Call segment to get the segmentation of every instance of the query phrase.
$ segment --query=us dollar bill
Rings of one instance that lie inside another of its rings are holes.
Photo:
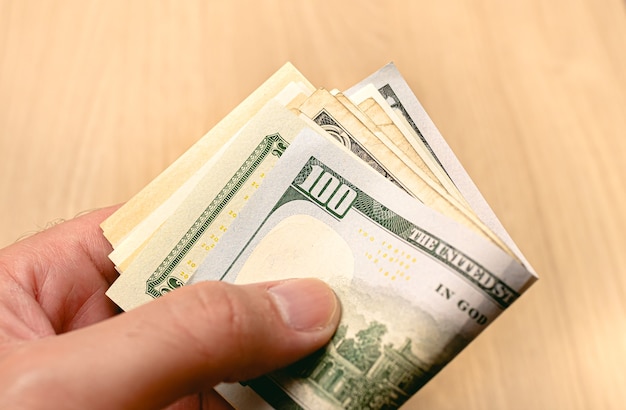
[[[358,118],[356,114],[343,104],[329,92],[323,89],[318,89],[296,109],[312,119],[328,133],[389,180],[428,206],[467,226],[495,243],[506,251],[512,254],[505,243],[486,226],[473,212],[469,211],[452,197],[441,187],[433,181],[419,169],[394,153],[383,140],[387,138],[379,130],[370,128],[375,126],[371,120]]]
[[[295,136],[308,125],[276,101],[269,101],[247,124],[232,137],[221,154],[211,159],[204,173],[196,183],[192,193],[183,200],[175,211],[158,227],[121,275],[107,291],[107,295],[123,309],[128,310],[159,297],[185,284],[195,270],[211,253],[245,204],[256,192]]]
[[[299,276],[317,276],[331,284],[342,301],[344,314],[338,333],[324,350],[294,366],[243,385],[219,386],[219,392],[241,408],[312,408],[394,408],[400,406],[537,279],[534,272],[485,201],[394,65],[389,64],[343,94],[317,90],[292,66],[288,63],[146,188],[101,225],[115,249],[111,257],[122,274],[106,294],[126,311],[191,282],[209,279],[242,283]]]
[[[200,266],[189,282],[220,280],[238,284],[300,276],[321,278],[332,286],[342,303],[342,319],[338,330],[329,345],[318,354],[288,368],[246,383],[247,387],[232,386],[223,390],[235,404],[253,391],[276,409],[385,409],[398,407],[417,391],[534,282],[535,276],[516,260],[486,239],[424,205],[335,143],[306,128],[300,133],[280,159],[257,193],[246,205],[221,240],[210,260]]]
[[[287,65],[275,74],[197,143],[183,157],[183,164],[178,160],[110,218],[118,222],[104,222],[103,229],[109,225],[113,225],[113,230],[119,234],[123,229],[130,229],[121,242],[114,245],[114,250],[109,256],[120,273],[124,273],[137,256],[141,254],[150,242],[157,237],[156,233],[168,219],[177,218],[176,214],[184,212],[184,203],[194,198],[201,189],[197,189],[200,183],[206,183],[205,176],[215,170],[217,161],[222,160],[241,131],[238,126],[246,123],[259,116],[259,104],[268,105],[270,100],[284,106],[287,101],[292,101],[295,94],[308,96],[313,91],[303,82],[289,82],[281,89],[276,88],[298,73],[293,67]],[[129,216],[139,209],[144,213],[151,208],[155,208],[133,225]],[[196,168],[193,173],[187,174],[192,163]],[[204,139],[209,139],[212,143],[203,143]],[[158,197],[166,198],[160,203]],[[217,150],[216,141],[221,142]],[[271,122],[271,116],[264,121]],[[282,78],[286,72],[289,76]],[[214,177],[212,182],[218,182]]]
[[[275,73],[226,116],[179,158],[101,225],[105,236],[116,249],[129,238],[134,239],[133,233],[139,226],[148,231],[141,234],[138,242],[131,240],[130,253],[150,235],[154,227],[160,226],[190,193],[197,182],[196,174],[201,174],[207,169],[203,166],[221,150],[225,143],[269,101],[285,90],[288,85],[297,84],[300,89],[310,93],[316,89],[291,63],[286,63]],[[125,253],[120,260],[129,254]],[[151,223],[141,223],[147,220]]]
[[[439,162],[433,157],[429,148],[422,140],[414,137],[414,133],[406,119],[402,116],[389,105],[390,101],[384,98],[372,84],[368,84],[350,95],[350,99],[382,128],[390,132],[390,137],[400,150],[410,156],[411,160],[418,164],[451,195],[459,202],[468,206],[463,197]]]
[[[534,270],[517,245],[510,236],[454,153],[429,116],[396,66],[391,62],[344,92],[349,98],[369,85],[373,85],[387,102],[406,123],[414,138],[414,144],[423,146],[431,153],[432,157],[448,175],[474,214],[513,251],[529,270],[535,274]]]

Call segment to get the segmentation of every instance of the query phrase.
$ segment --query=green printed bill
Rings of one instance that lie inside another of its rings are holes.
[[[274,408],[285,409],[385,409],[398,407],[418,390],[532,284],[536,277],[522,265],[490,242],[420,203],[333,142],[305,128],[283,154],[254,196],[247,202],[213,251],[210,260],[198,267],[189,283],[211,280],[245,283],[295,277],[320,277],[332,286],[342,303],[342,321],[329,346],[316,354],[288,368],[240,385],[222,385],[217,389],[236,406],[262,399]]]
[[[220,156],[211,160],[205,174],[195,185],[193,193],[181,202],[178,209],[158,229],[124,272],[107,291],[107,295],[123,309],[128,310],[150,301],[185,284],[200,264],[214,249],[246,203],[252,198],[289,144],[302,129],[307,127],[306,123],[276,101],[270,101],[229,141]]]
[[[135,248],[136,230],[148,217],[151,221],[150,226],[160,226],[176,208],[182,196],[180,190],[186,191],[194,185],[189,183],[197,173],[202,173],[208,159],[218,154],[228,140],[240,129],[270,100],[276,98],[280,99],[285,89],[294,87],[307,94],[315,90],[312,84],[290,63],[286,63],[217,124],[171,165],[100,225],[104,234],[116,250],[121,246]],[[145,224],[139,239],[140,244],[144,238]]]
[[[477,217],[507,245],[532,273],[536,275],[532,267],[503,226],[437,128],[397,68],[394,63],[390,63],[344,92],[345,95],[351,98],[355,97],[367,87],[374,86],[388,104],[406,123],[414,138],[413,143],[418,151],[424,148],[431,154],[433,160],[437,162],[449,177],[462,196],[463,200],[467,202]]]
[[[243,128],[256,116],[263,107],[277,101],[283,106],[297,95],[310,95],[313,91],[304,77],[290,64],[286,64],[234,110],[140,192],[125,204],[102,224],[103,232],[115,247],[109,257],[115,264],[120,273],[124,273],[133,260],[162,224],[175,214],[184,210],[183,201],[194,195],[200,181],[209,173],[215,173],[217,159],[224,161],[224,153],[233,151],[228,148],[237,138]]]

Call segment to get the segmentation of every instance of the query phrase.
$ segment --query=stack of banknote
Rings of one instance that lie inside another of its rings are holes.
[[[297,365],[243,384],[223,385],[218,390],[236,405],[318,409],[326,408],[383,409],[399,407],[510,305],[537,279],[535,273],[499,222],[394,65],[389,64],[347,91],[316,89],[299,71],[287,63],[160,175],[101,225],[105,235],[115,248],[110,257],[121,274],[106,294],[126,311],[190,283],[209,279],[243,283],[299,276],[321,278],[331,285],[342,302],[342,323],[329,345],[319,353]]]

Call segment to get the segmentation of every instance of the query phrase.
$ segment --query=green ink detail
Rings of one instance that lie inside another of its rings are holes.
[[[328,403],[328,408],[359,409],[373,409],[380,410],[398,408],[427,382],[439,370],[438,366],[431,367],[418,358],[413,352],[413,341],[408,337],[401,346],[395,347],[389,343],[384,343],[384,337],[388,330],[386,325],[373,320],[352,337],[347,337],[349,327],[344,324],[339,327],[330,344],[325,348],[285,369],[252,381],[247,384],[274,407],[282,409],[301,409],[289,392],[289,386],[292,382],[303,383],[322,401]]]
[[[174,271],[186,255],[193,247],[212,223],[246,182],[249,178],[270,154],[277,157],[281,156],[290,144],[277,133],[265,137],[232,177],[224,187],[192,225],[146,282],[146,293],[154,298],[158,298],[167,292],[184,285],[183,281],[172,275]]]
[[[354,201],[351,208],[357,211],[406,243],[427,254],[450,268],[500,306],[506,308],[519,297],[518,293],[473,259],[443,240],[420,228],[383,205],[355,186],[316,158],[312,156],[291,183],[297,189],[306,179],[315,165],[322,167],[324,171],[333,175],[342,183],[357,192],[357,197]],[[437,252],[412,239],[418,233],[434,238],[439,244],[438,250],[445,250],[445,253]],[[452,262],[446,255],[456,253],[459,259],[465,261],[462,266]],[[335,216],[321,205],[320,207],[331,215]],[[307,198],[313,203],[319,206],[314,200]],[[471,274],[478,272],[481,277]],[[490,276],[490,280],[483,279]],[[482,284],[487,282],[489,286]]]
[[[349,334],[347,324],[340,325],[329,345],[310,356],[286,368],[246,383],[276,409],[302,409],[295,392],[303,386],[321,402],[328,403],[323,408],[366,409],[386,410],[399,407],[439,371],[469,341],[457,336],[449,341],[438,357],[425,361],[413,352],[420,342],[407,338],[396,346],[392,343],[385,343],[385,336],[388,331],[387,325],[373,320],[355,333]],[[296,200],[304,200],[331,214],[324,206],[316,202],[300,187],[310,174],[314,166],[318,165],[355,191],[357,196],[352,209],[376,223],[383,229],[413,247],[437,259],[469,280],[466,273],[446,261],[442,256],[428,250],[417,241],[409,239],[419,228],[375,200],[312,156],[274,205],[242,248],[220,280],[228,274],[273,215],[283,206]],[[470,262],[475,262],[443,241],[428,234]]]

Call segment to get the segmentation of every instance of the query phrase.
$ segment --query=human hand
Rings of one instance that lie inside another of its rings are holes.
[[[339,321],[340,307],[335,295],[323,282],[315,279],[304,279],[238,286],[220,282],[205,282],[185,287],[122,315],[104,293],[117,275],[107,256],[111,249],[98,226],[115,208],[106,208],[68,221],[0,250],[0,402],[3,408],[70,408],[85,409],[160,408],[174,403],[175,408],[228,408],[227,403],[211,389],[215,384],[249,379],[285,366],[317,350],[329,341]]]

